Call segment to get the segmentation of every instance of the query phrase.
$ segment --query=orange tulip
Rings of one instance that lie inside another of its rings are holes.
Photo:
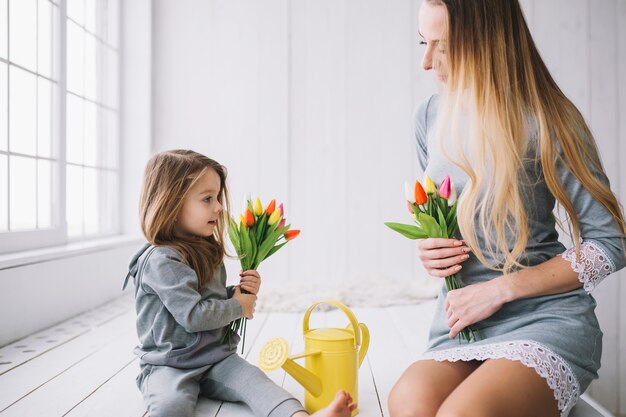
[[[426,194],[424,189],[420,183],[416,180],[414,189],[415,199],[415,203],[418,205],[424,204],[428,201],[427,194]]]
[[[254,225],[255,221],[253,213],[251,212],[249,208],[246,208],[245,217],[245,222],[248,227],[250,227]]]
[[[288,230],[285,234],[285,239],[288,241],[293,239],[299,235],[300,234],[300,230],[294,229],[292,230]]]
[[[272,199],[270,203],[268,205],[266,209],[266,212],[268,216],[272,216],[271,215],[275,210],[275,206],[276,202],[275,199]]]

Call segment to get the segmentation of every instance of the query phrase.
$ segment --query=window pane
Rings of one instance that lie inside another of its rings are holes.
[[[119,141],[118,140],[118,116],[117,112],[110,111],[106,111],[107,122],[106,125],[106,155],[104,165],[109,168],[117,168],[119,159],[118,148]]]
[[[8,10],[8,0],[0,0],[0,57],[7,58],[7,53],[8,31],[8,18],[7,14]]]
[[[8,157],[5,155],[0,155],[0,231],[8,231]]]
[[[39,14],[38,25],[38,72],[43,75],[50,77],[52,73],[52,35],[52,6],[48,0],[39,0],[38,10]]]
[[[7,65],[4,63],[0,62],[0,150],[6,151],[8,148],[8,101],[7,103],[8,97],[7,93],[8,91]]]
[[[38,144],[37,151],[39,156],[50,157],[52,156],[52,127],[51,123],[52,115],[52,83],[46,79],[40,78],[38,80],[38,125],[37,136]]]
[[[32,70],[36,71],[37,43],[37,0],[10,0],[9,7],[9,24],[10,60]]]
[[[119,108],[119,84],[118,53],[106,47],[107,55],[107,104],[111,107],[116,109]]]
[[[22,153],[31,155],[35,155],[36,149],[36,128],[37,124],[36,115],[37,108],[36,99],[36,76],[18,68],[12,66],[9,68],[10,86],[10,116],[9,147],[10,151]]]
[[[97,33],[96,20],[97,22],[97,11],[96,9],[97,5],[95,0],[85,0],[85,26],[86,30],[92,33]]]
[[[83,100],[68,93],[66,104],[67,121],[66,124],[66,158],[68,162],[79,164],[83,164],[83,139],[84,135],[83,126]]]
[[[90,235],[100,233],[99,221],[100,215],[101,202],[98,198],[103,196],[98,190],[104,191],[104,188],[99,180],[100,176],[98,170],[91,168],[85,168],[84,173],[84,235]]]
[[[67,23],[67,89],[77,94],[82,95],[84,90],[84,31],[70,20]]]
[[[38,208],[37,212],[38,228],[48,228],[52,226],[52,180],[53,176],[52,169],[52,162],[44,160],[38,160],[38,182],[37,186],[38,198]]]
[[[85,11],[84,6],[84,0],[67,0],[67,13],[68,17],[72,19],[81,25],[84,25],[84,15]]]
[[[97,116],[98,108],[95,104],[85,101],[84,106],[85,115],[84,118],[84,164],[87,165],[94,166],[98,165],[98,157],[99,153],[98,144],[98,120]]]
[[[106,4],[106,21],[107,35],[106,39],[107,43],[115,48],[118,48],[119,40],[119,0],[109,0]]]
[[[117,197],[118,195],[118,177],[116,172],[107,171],[106,174],[105,205],[106,215],[105,224],[103,224],[103,232],[112,233],[117,232],[117,204],[119,200]]]
[[[9,196],[10,206],[10,230],[31,229],[36,228],[36,222],[37,218],[36,211],[37,204],[36,200],[37,182],[36,160],[32,158],[10,156],[9,162],[10,174]]]
[[[66,212],[67,230],[68,236],[73,236],[73,237],[81,235],[83,231],[83,168],[70,165],[67,165],[66,172]]]
[[[95,100],[100,100],[97,94],[97,89],[98,79],[100,79],[101,75],[98,70],[97,54],[96,53],[98,46],[97,40],[92,35],[86,34],[85,37],[85,52],[84,89],[85,97]]]

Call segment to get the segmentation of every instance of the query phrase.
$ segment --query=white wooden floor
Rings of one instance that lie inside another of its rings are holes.
[[[142,399],[134,381],[138,371],[138,364],[132,350],[136,343],[132,299],[125,296],[91,311],[4,347],[0,349],[0,415],[22,417],[38,416],[141,417],[146,414]],[[372,340],[369,351],[359,373],[359,417],[388,416],[386,400],[391,387],[401,373],[425,348],[434,300],[413,306],[391,307],[380,309],[354,309],[357,318],[369,327]],[[278,336],[285,337],[290,343],[292,354],[303,350],[301,314],[259,313],[248,325],[245,357],[252,363],[257,363],[259,349],[267,340]],[[196,416],[237,417],[252,417],[250,410],[242,404],[223,403],[202,398],[198,404]],[[348,321],[338,310],[327,312],[314,312],[311,318],[311,327],[344,327]],[[268,375],[302,401],[304,389],[280,369]],[[589,402],[581,401],[570,416],[611,416],[593,410]]]

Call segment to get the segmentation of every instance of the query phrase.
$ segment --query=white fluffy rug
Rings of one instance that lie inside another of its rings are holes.
[[[440,280],[426,278],[413,281],[399,281],[381,277],[368,277],[360,279],[342,282],[332,285],[306,284],[289,284],[276,288],[262,287],[257,301],[256,312],[303,312],[312,304],[317,301],[330,298],[337,299],[349,307],[382,307],[413,304],[436,297],[441,284]],[[322,305],[318,309],[325,310],[333,307]]]

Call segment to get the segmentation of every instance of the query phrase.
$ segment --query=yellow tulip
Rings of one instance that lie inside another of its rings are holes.
[[[432,180],[429,176],[425,176],[424,183],[424,187],[426,194],[433,194],[437,192],[437,188]]]
[[[260,199],[257,197],[254,202],[253,207],[254,214],[257,216],[259,216],[264,212]]]
[[[268,220],[268,224],[271,225],[273,225],[280,220],[282,216],[281,215],[280,210],[275,210],[271,215]]]

